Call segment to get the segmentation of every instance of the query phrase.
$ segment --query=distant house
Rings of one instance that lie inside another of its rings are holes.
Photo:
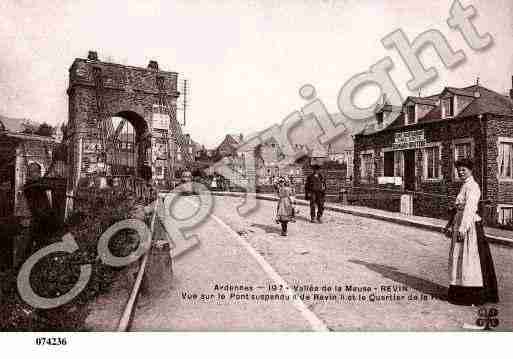
[[[233,155],[235,154],[237,149],[242,143],[244,138],[242,134],[237,135],[231,134],[227,134],[224,139],[221,143],[216,149],[217,153],[220,157],[224,157],[229,155]]]
[[[187,157],[194,160],[203,147],[200,144],[192,140],[190,134],[184,134],[184,143],[182,144],[182,148],[178,147],[176,155],[176,161],[175,165],[179,168],[185,168],[187,164],[185,161]],[[186,151],[187,155],[184,154]]]
[[[345,164],[347,169],[347,176],[351,178],[353,177],[353,147],[339,147],[328,145],[328,159],[333,162],[340,164]]]
[[[38,132],[41,127],[36,123],[23,120],[13,119],[0,116],[0,229],[17,228],[0,241],[0,272],[4,269],[20,265],[25,258],[26,251],[31,237],[20,235],[21,228],[28,228],[33,221],[31,209],[37,208],[40,204],[32,198],[32,203],[28,201],[26,196],[30,196],[35,186],[43,185],[43,198],[47,198],[48,202],[62,219],[64,215],[65,192],[67,169],[67,152],[65,144],[61,144],[62,138],[56,139],[51,136],[41,136],[31,132]],[[49,126],[42,126],[46,129],[40,132],[51,134]],[[26,185],[32,185],[31,190],[27,189]],[[45,180],[37,181],[44,176]]]
[[[347,118],[339,113],[330,114],[329,118],[320,118],[306,117],[298,126],[294,127],[289,135],[291,142],[302,145],[303,147],[308,146],[310,153],[310,162],[320,164],[327,162],[345,165],[347,171],[346,174],[347,178],[353,178],[353,154],[354,148],[353,135],[369,125],[373,121],[365,120],[354,120]],[[317,138],[324,134],[322,127],[328,127],[327,121],[333,121],[336,126],[341,126],[345,127],[346,131],[330,142],[322,145]]]
[[[173,164],[173,168],[176,177],[180,177],[182,171],[183,171],[193,163],[187,163],[187,158],[195,162],[197,156],[201,153],[202,147],[200,144],[192,140],[190,134],[184,134],[183,138],[184,140],[182,146],[177,146],[174,148],[168,148],[166,141],[161,140],[156,143],[154,154],[154,174],[157,184],[164,183],[164,179],[169,177],[169,172],[171,168],[171,164],[168,160],[168,150],[175,154],[175,160]],[[135,166],[135,161],[133,165]]]
[[[285,157],[281,150],[280,146],[274,138],[272,138],[262,144],[259,144],[255,149],[255,161],[257,185],[270,185],[276,177],[283,175],[283,170],[280,166],[280,163]]]
[[[309,153],[304,157],[298,158],[295,156],[286,159],[283,153],[281,144],[273,137],[255,147],[256,165],[257,184],[262,185],[270,184],[278,176],[294,176],[296,183],[303,183],[305,174],[304,172],[305,164],[308,168],[310,164],[321,164],[327,162],[332,162],[340,165],[344,164],[344,183],[346,178],[352,177],[353,159],[353,146],[352,131],[355,127],[359,129],[363,127],[366,123],[361,124],[359,123],[355,126],[347,126],[347,131],[328,144],[321,144],[318,139],[323,133],[323,131],[319,122],[331,121],[331,119],[322,118],[318,120],[312,117],[307,117],[296,126],[292,128],[288,136],[291,143],[296,153],[303,152]],[[335,114],[330,116],[338,125],[343,123],[340,115]],[[258,133],[246,136],[249,138],[255,137]],[[334,166],[338,168],[343,166]]]
[[[58,142],[53,137],[41,136],[33,134],[20,133],[23,127],[11,119],[6,121],[3,116],[0,122],[0,217],[16,216],[26,219],[30,219],[30,213],[23,192],[23,186],[29,178],[29,172],[40,177],[48,173],[51,169],[52,160],[55,150],[58,146]]]
[[[214,158],[216,162],[221,161],[231,170],[231,174],[227,179],[231,184],[240,183],[245,183],[247,180],[246,166],[245,159],[245,154],[237,151],[238,147],[243,143],[244,136],[241,134],[237,135],[231,134],[227,134],[215,151]]]
[[[204,147],[206,146],[200,146],[200,147],[197,151],[195,156],[195,160],[200,162],[207,163],[213,163],[215,159],[215,155],[216,151],[215,149],[208,149]]]

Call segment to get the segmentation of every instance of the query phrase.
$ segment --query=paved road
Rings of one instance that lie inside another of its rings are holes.
[[[143,295],[136,310],[131,330],[221,331],[244,331],[272,330],[283,331],[289,330],[300,331],[311,330],[311,326],[299,310],[289,302],[278,300],[246,300],[245,295],[264,295],[269,292],[256,286],[266,287],[274,282],[243,245],[232,230],[219,224],[214,218],[210,217],[201,225],[190,232],[199,236],[201,244],[175,260],[173,278],[167,277],[158,284],[150,279],[149,294]],[[188,201],[194,201],[194,197],[178,200],[173,210],[183,218],[193,214],[197,207]],[[219,293],[227,296],[223,301],[218,298]],[[200,295],[206,295],[208,299],[202,299]],[[215,285],[222,287],[216,291]],[[195,294],[199,297],[195,298],[189,296]],[[239,287],[237,289],[225,286]],[[213,293],[214,299],[209,298]]]
[[[286,283],[291,288],[295,285],[303,286],[304,302],[314,316],[332,330],[460,330],[464,323],[474,323],[478,308],[456,306],[446,302],[448,242],[439,234],[377,220],[336,213],[326,213],[324,224],[312,224],[305,219],[307,209],[303,206],[297,222],[290,225],[289,237],[279,237],[279,226],[272,222],[275,202],[260,201],[258,210],[245,219],[236,213],[241,199],[227,197],[216,197],[213,215],[230,227],[232,231],[211,217],[202,226],[192,230],[201,237],[201,245],[176,262],[174,278],[164,285],[159,295],[151,294],[136,312],[133,329],[188,330],[308,330],[313,328],[305,312],[291,301],[256,302],[252,300],[205,302],[182,299],[182,292],[211,293],[216,283],[229,284],[243,283],[249,286],[265,286],[273,281],[243,244],[250,244]],[[500,288],[501,302],[498,306],[500,323],[499,329],[513,330],[512,249],[504,247],[492,246]],[[192,204],[180,201],[178,211],[194,211]],[[274,291],[262,291],[267,294],[279,292],[279,287]],[[234,237],[234,232],[239,233],[239,238]]]

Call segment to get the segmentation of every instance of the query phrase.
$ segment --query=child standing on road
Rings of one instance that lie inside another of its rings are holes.
[[[276,223],[280,223],[282,228],[281,235],[283,236],[287,236],[288,222],[295,222],[295,211],[292,202],[292,196],[294,196],[294,190],[291,185],[289,181],[284,177],[280,177],[277,182],[276,186],[279,199],[277,206],[276,215]]]

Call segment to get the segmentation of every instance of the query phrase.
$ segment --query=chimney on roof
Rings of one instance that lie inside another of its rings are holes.
[[[96,51],[89,51],[88,54],[88,60],[94,61],[98,61],[98,55]]]
[[[159,69],[158,62],[154,60],[150,60],[148,66],[149,69],[157,70]]]
[[[382,129],[384,120],[384,111],[379,111],[381,112],[376,113],[376,128],[378,129]]]
[[[244,137],[242,133],[241,134],[240,132],[239,137],[240,142],[242,142]]]

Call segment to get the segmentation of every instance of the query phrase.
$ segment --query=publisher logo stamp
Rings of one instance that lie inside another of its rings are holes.
[[[484,327],[484,330],[492,330],[492,328],[496,328],[499,324],[498,314],[499,312],[497,308],[480,308],[478,311],[478,319],[476,320],[476,324],[481,327]]]

